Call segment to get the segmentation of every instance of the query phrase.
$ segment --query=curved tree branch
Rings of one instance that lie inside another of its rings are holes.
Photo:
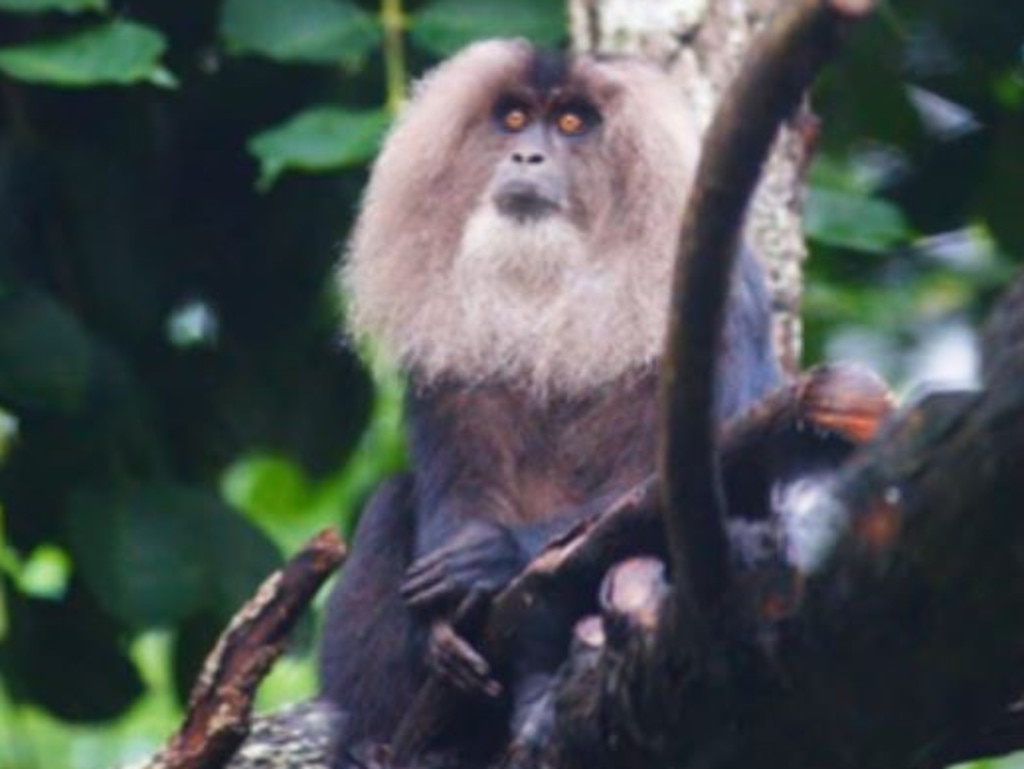
[[[713,409],[715,369],[737,242],[747,205],[779,126],[792,114],[821,67],[830,59],[847,27],[870,11],[874,0],[795,0],[780,5],[780,11],[754,44],[735,83],[724,96],[706,137],[694,189],[684,217],[676,258],[669,340],[663,365],[660,394],[663,417],[658,463],[665,497],[665,526],[681,612],[692,620],[704,623],[714,616],[729,579],[729,562],[719,470],[714,441]]]
[[[1024,494],[1024,350],[1019,333],[1024,326],[1024,278],[989,324],[985,354],[987,375],[983,392],[939,392],[907,410],[851,462],[841,476],[812,500],[805,518],[823,526],[816,557],[781,570],[756,566],[745,572],[745,586],[788,578],[793,602],[780,613],[777,602],[738,601],[727,605],[728,629],[716,641],[711,665],[695,666],[679,651],[680,633],[671,596],[650,569],[611,573],[617,584],[631,583],[627,598],[605,603],[600,628],[580,628],[572,660],[557,683],[546,758],[555,766],[679,766],[812,769],[846,766],[870,769],[897,766],[929,768],[1024,746],[1024,724],[1010,707],[1024,690],[1020,661],[1024,653],[1024,547],[1020,502]]]
[[[324,581],[333,573],[344,558],[345,547],[335,530],[325,530],[313,538],[283,567],[265,580],[256,593],[236,614],[207,658],[191,694],[184,723],[161,752],[144,769],[218,769],[226,764],[249,733],[252,705],[258,685],[285,648],[288,634]]]

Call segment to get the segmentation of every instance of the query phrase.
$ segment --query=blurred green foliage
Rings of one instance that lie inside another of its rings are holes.
[[[317,528],[340,521],[347,532],[368,489],[402,463],[398,381],[383,374],[375,387],[341,341],[331,276],[372,156],[409,78],[471,39],[522,34],[552,46],[565,40],[566,12],[560,0],[381,0],[0,0],[0,767],[101,766],[146,751],[172,727],[177,701],[218,630],[257,582]],[[975,321],[1024,251],[1024,6],[1002,0],[898,0],[860,31],[816,95],[824,127],[807,203],[807,231],[814,250],[806,299],[808,359],[818,359],[854,323],[890,346],[889,374],[903,375],[901,354],[938,320],[965,315]],[[266,687],[288,697],[310,689],[310,666],[284,663]]]
[[[975,327],[1024,256],[1024,63],[1024,4],[983,0],[979,2],[891,0],[871,23],[863,26],[817,90],[815,108],[823,117],[820,153],[811,171],[806,224],[812,250],[804,303],[808,360],[859,349],[897,382],[915,378],[918,356],[907,354],[925,346],[938,327]],[[836,345],[844,338],[856,338],[861,345]]]
[[[218,631],[263,577],[317,528],[339,524],[349,533],[360,503],[382,475],[401,466],[400,384],[384,374],[375,388],[342,341],[332,272],[365,179],[365,171],[410,76],[471,38],[525,33],[557,45],[566,27],[564,8],[542,0],[509,12],[477,2],[365,5],[343,0],[140,0],[0,0],[0,616],[0,767],[104,765],[149,749],[172,728],[176,704]],[[311,665],[281,665],[267,687],[294,698],[312,691]],[[298,639],[300,656],[308,658],[309,628]]]

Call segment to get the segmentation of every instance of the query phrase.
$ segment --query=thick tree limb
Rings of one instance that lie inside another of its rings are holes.
[[[807,515],[837,522],[838,537],[813,569],[792,571],[802,588],[796,609],[779,617],[752,614],[738,603],[729,606],[734,635],[720,640],[715,659],[727,672],[674,665],[672,601],[662,601],[659,620],[638,622],[622,606],[605,608],[605,625],[628,626],[629,633],[609,634],[601,647],[576,656],[558,686],[555,725],[545,759],[558,766],[596,765],[618,766],[805,767],[928,767],[982,755],[986,749],[1024,747],[1020,723],[1006,709],[1024,688],[1024,617],[1019,610],[1024,594],[1024,519],[1020,516],[1024,480],[1024,346],[1016,332],[1024,327],[1024,282],[987,336],[1008,344],[985,350],[991,373],[983,393],[944,393],[926,399],[906,413],[861,455]]]
[[[235,616],[206,661],[200,676],[192,691],[185,719],[181,727],[162,752],[146,765],[147,769],[218,769],[225,766],[249,732],[253,699],[258,685],[285,648],[288,634],[318,589],[340,564],[344,556],[344,546],[336,532],[327,529],[315,537],[289,562],[265,581],[254,596]]]

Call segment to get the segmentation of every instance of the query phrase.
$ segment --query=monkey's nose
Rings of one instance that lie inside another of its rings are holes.
[[[540,153],[530,153],[514,152],[512,155],[513,162],[521,164],[536,165],[543,163],[545,159],[544,155]]]

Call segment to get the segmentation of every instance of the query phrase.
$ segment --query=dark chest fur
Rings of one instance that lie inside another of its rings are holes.
[[[421,502],[460,499],[462,504],[487,508],[453,512],[474,517],[483,515],[504,524],[544,519],[605,493],[616,491],[641,480],[653,470],[656,374],[652,372],[624,379],[581,395],[539,399],[527,390],[506,384],[461,385],[444,383],[414,392],[408,404],[411,448]]]

